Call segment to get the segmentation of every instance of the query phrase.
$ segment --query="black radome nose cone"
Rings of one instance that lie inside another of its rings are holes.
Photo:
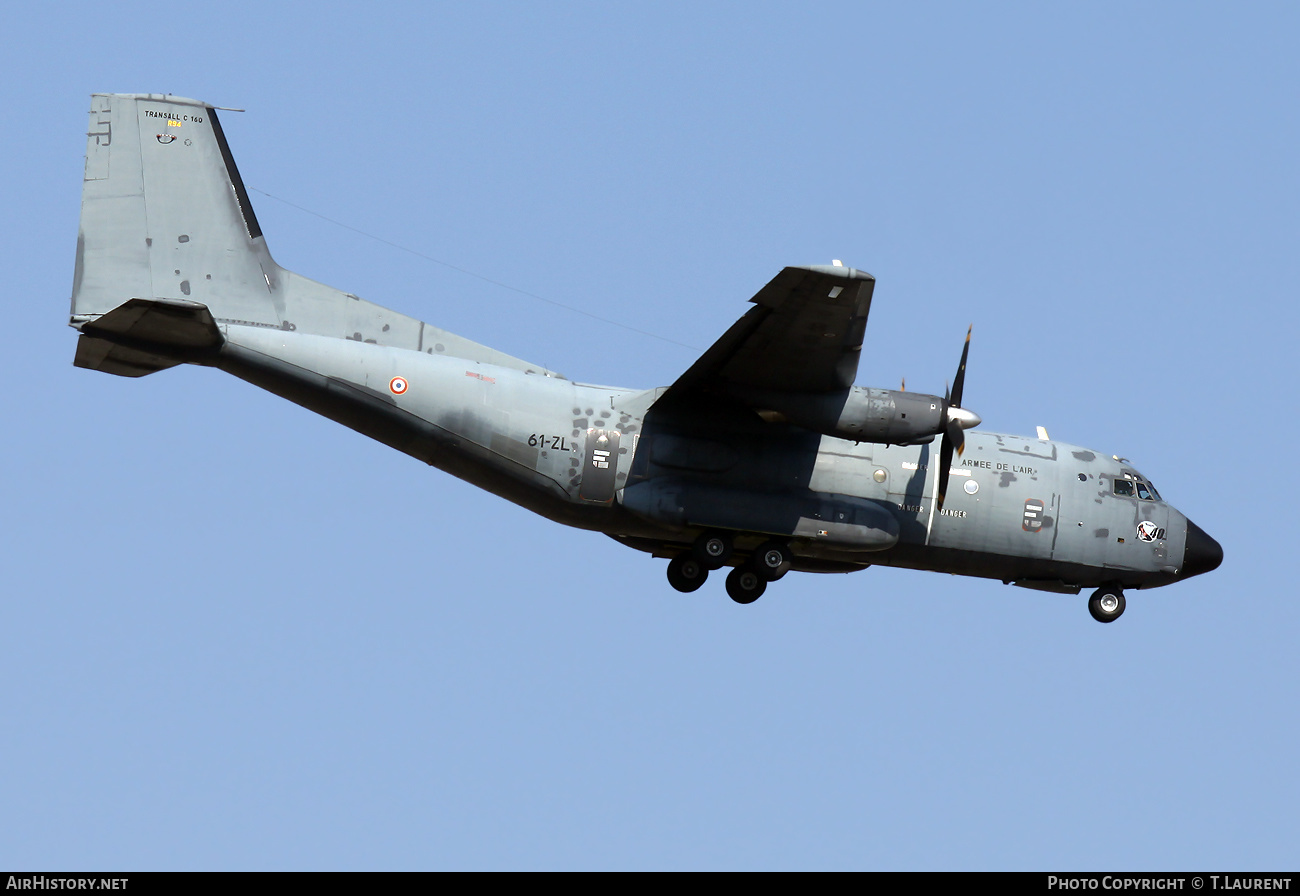
[[[1188,519],[1183,566],[1181,573],[1183,577],[1190,577],[1214,570],[1221,564],[1224,556],[1222,546],[1194,523]]]

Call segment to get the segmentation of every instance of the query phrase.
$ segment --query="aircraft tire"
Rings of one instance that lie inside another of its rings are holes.
[[[705,532],[693,543],[692,552],[696,559],[708,570],[716,570],[725,566],[730,559],[733,552],[733,540],[729,534],[718,532]]]
[[[1096,621],[1103,623],[1109,623],[1119,618],[1125,610],[1126,604],[1122,589],[1111,586],[1104,586],[1093,593],[1088,604],[1089,612]]]
[[[778,541],[768,541],[759,546],[753,553],[751,560],[754,569],[761,577],[770,582],[778,580],[788,572],[792,565],[793,557],[788,546]]]
[[[742,604],[749,604],[761,597],[767,587],[767,581],[755,570],[747,565],[742,565],[733,569],[728,575],[726,581],[726,589],[733,601]]]
[[[679,555],[671,560],[668,566],[667,575],[670,585],[679,592],[688,593],[698,590],[704,583],[708,576],[708,571],[691,553],[687,552]]]

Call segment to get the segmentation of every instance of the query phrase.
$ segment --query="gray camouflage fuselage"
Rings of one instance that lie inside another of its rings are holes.
[[[751,533],[753,545],[768,535],[793,535],[802,517],[785,512],[789,508],[818,508],[830,524],[839,504],[850,508],[858,498],[883,508],[898,524],[897,543],[882,548],[808,534],[795,540],[796,569],[841,572],[881,564],[987,577],[1067,591],[1109,583],[1148,588],[1176,581],[1182,564],[1187,520],[1165,502],[1114,495],[1113,479],[1137,474],[1130,464],[1061,442],[977,431],[968,434],[965,454],[953,467],[954,485],[942,510],[933,513],[935,446],[893,446],[844,440],[714,410],[708,421],[659,419],[650,410],[657,392],[577,384],[557,377],[356,341],[344,346],[326,338],[230,326],[215,365],[557,522],[602,532],[660,556],[671,556],[708,527]],[[625,497],[647,487],[670,494],[669,509],[625,506]],[[604,489],[590,486],[601,436],[614,445]],[[1137,527],[1147,521],[1167,536],[1150,542],[1139,539]],[[388,388],[394,376],[410,384],[400,397]],[[1025,505],[1042,505],[1028,519]]]

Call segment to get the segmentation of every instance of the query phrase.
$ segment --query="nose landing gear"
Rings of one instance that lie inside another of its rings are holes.
[[[1089,612],[1096,621],[1103,623],[1109,623],[1119,618],[1125,610],[1126,604],[1122,589],[1116,586],[1104,586],[1093,593],[1088,604]]]

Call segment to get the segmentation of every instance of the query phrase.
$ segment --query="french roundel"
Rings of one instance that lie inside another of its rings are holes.
[[[408,388],[408,383],[403,377],[397,376],[390,381],[390,389],[395,395],[400,395],[406,392]]]

